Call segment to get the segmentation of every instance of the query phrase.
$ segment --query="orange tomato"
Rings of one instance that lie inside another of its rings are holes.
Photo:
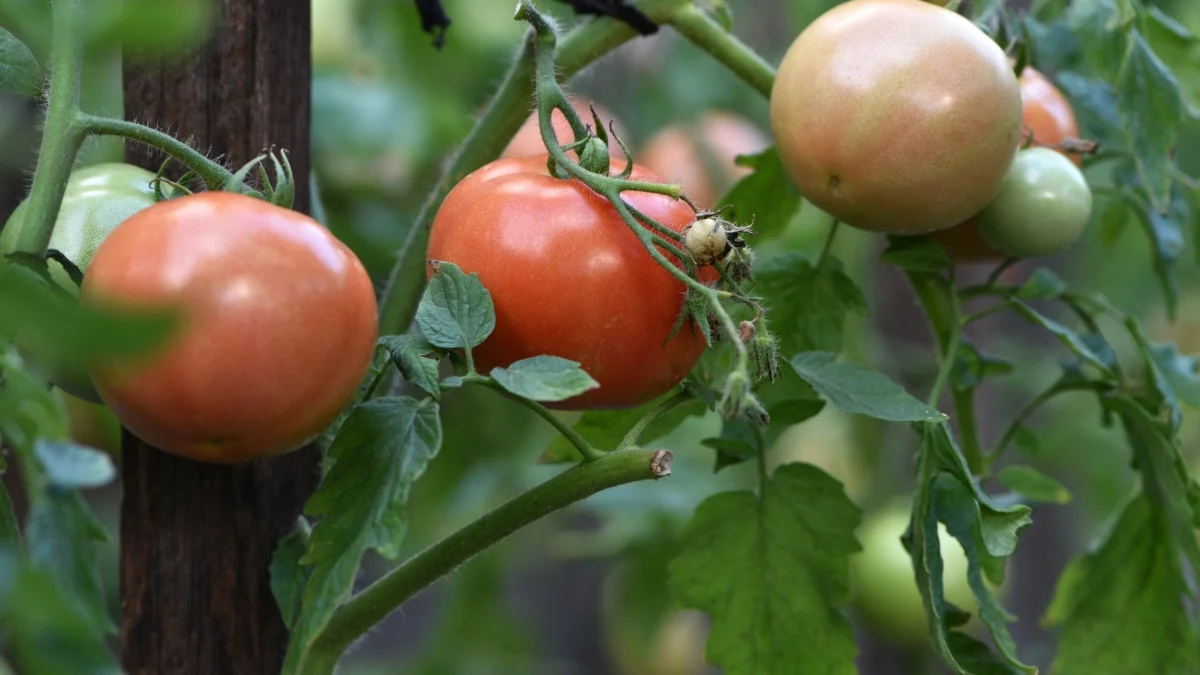
[[[204,192],[158,203],[135,214],[116,228],[96,252],[81,289],[81,302],[129,307],[168,306],[180,309],[184,320],[178,336],[160,350],[129,362],[94,364],[89,368],[99,395],[121,422],[140,438],[167,452],[207,462],[234,462],[292,451],[318,435],[348,403],[367,373],[377,339],[377,312],[373,284],[358,258],[319,223],[304,215],[248,196],[221,192]]]

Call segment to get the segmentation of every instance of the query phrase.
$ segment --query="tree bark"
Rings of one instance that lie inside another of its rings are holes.
[[[277,541],[293,524],[318,477],[318,456],[312,447],[279,457],[236,465],[211,465],[183,459],[156,450],[125,430],[123,437],[121,544],[122,662],[129,675],[274,675],[279,672],[288,637],[270,590],[268,568]],[[202,53],[164,63],[125,62],[125,116],[166,130],[235,168],[271,148],[286,149],[297,179],[295,209],[308,210],[309,132],[311,75],[310,46],[310,2],[294,0],[222,0],[211,39]],[[154,170],[164,161],[160,154],[132,143],[127,146],[127,161]]]

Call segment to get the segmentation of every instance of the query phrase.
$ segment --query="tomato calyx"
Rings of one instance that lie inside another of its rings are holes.
[[[295,177],[287,156],[287,151],[281,149],[277,155],[273,150],[267,153],[261,154],[244,165],[223,185],[223,191],[238,194],[243,194],[264,200],[272,204],[288,209],[293,209],[295,193]],[[256,169],[262,188],[261,192],[251,188],[245,183],[251,171]],[[274,184],[261,165],[268,157],[272,161],[274,172]]]

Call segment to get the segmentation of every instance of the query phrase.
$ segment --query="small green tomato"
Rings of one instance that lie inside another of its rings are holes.
[[[1052,255],[1067,249],[1081,236],[1090,218],[1092,206],[1092,193],[1081,171],[1070,159],[1050,148],[1034,147],[1019,152],[1004,180],[999,194],[975,219],[980,233],[989,244],[1006,255],[1019,258],[1034,258]]]

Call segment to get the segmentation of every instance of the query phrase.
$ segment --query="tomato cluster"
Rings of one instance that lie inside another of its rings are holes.
[[[1005,257],[1037,257],[1059,252],[1079,238],[1091,214],[1091,193],[1076,163],[1047,151],[1079,133],[1070,106],[1049,80],[1030,67],[1018,78],[1002,49],[968,19],[933,3],[916,0],[854,0],[827,11],[797,37],[782,60],[771,98],[771,124],[785,168],[803,196],[847,225],[894,235],[932,234],[958,262],[967,262]],[[1021,150],[1023,139],[1034,147]]]

